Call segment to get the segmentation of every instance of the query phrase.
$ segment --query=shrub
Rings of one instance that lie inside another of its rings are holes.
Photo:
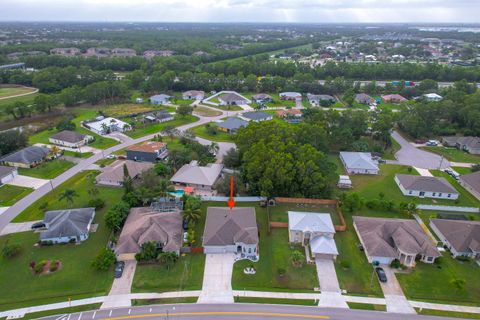
[[[438,257],[436,258],[434,263],[437,265],[441,265],[443,262],[443,257]]]
[[[456,279],[452,279],[450,282],[456,289],[461,290],[465,287],[466,281],[462,279],[458,279],[458,278]]]
[[[351,263],[349,261],[343,260],[340,263],[341,267],[344,269],[350,269],[351,265]]]
[[[45,265],[49,262],[45,260],[43,260],[41,261],[37,264],[36,265],[34,269],[34,272],[37,274],[41,274],[43,272]]]
[[[286,269],[284,268],[279,267],[277,270],[278,275],[280,276],[284,276],[286,273]]]
[[[401,267],[401,264],[399,260],[398,259],[394,259],[394,261],[393,259],[390,265],[391,268],[395,268],[397,269]]]
[[[48,206],[48,202],[43,202],[39,207],[40,211],[45,212],[47,210]]]
[[[105,201],[104,200],[100,198],[95,198],[97,199],[92,199],[88,202],[88,206],[90,207],[94,207],[97,211],[98,210],[102,209],[105,205]]]
[[[155,241],[150,241],[143,243],[141,247],[141,251],[135,255],[136,260],[140,262],[141,261],[151,261],[156,259],[158,255],[158,251],[157,244]]]
[[[49,270],[50,272],[54,272],[58,270],[59,265],[58,261],[55,262],[50,264]]]
[[[457,255],[456,260],[464,262],[468,262],[471,261],[471,258],[466,256],[458,256]]]
[[[103,248],[97,255],[92,263],[92,266],[96,269],[100,271],[105,271],[107,270],[115,263],[116,259],[114,252],[107,248]]]
[[[33,269],[34,269],[36,265],[35,261],[31,261],[29,264],[30,268]]]
[[[9,244],[8,241],[7,241],[2,249],[2,254],[3,258],[7,259],[12,258],[18,255],[22,250],[22,249],[21,245],[17,244]]]

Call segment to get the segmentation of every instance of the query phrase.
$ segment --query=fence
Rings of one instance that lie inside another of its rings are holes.
[[[480,208],[470,207],[453,206],[433,205],[426,205],[420,204],[416,206],[418,209],[425,210],[445,211],[456,212],[457,212],[480,213]]]
[[[266,200],[266,198],[264,197],[253,196],[249,197],[234,197],[234,201],[239,202],[257,202]],[[213,196],[201,196],[201,199],[204,201],[223,202],[227,202],[229,199],[229,197]]]

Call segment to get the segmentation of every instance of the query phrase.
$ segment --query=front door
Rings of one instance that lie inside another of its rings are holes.
[[[242,251],[242,247],[243,246],[239,245],[237,247],[237,253],[241,253]]]

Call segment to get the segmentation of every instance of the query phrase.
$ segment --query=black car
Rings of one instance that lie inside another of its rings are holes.
[[[125,264],[125,262],[123,261],[118,261],[115,263],[115,267],[114,276],[116,278],[120,278],[122,276]]]
[[[380,282],[385,282],[383,283],[387,282],[387,277],[385,272],[383,268],[379,267],[377,267],[376,269],[375,267],[375,272],[376,272]]]

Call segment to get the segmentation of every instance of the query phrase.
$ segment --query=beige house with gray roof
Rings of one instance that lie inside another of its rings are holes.
[[[197,191],[204,191],[211,192],[213,186],[220,176],[223,168],[223,164],[212,163],[205,166],[200,166],[196,160],[194,160],[189,163],[183,166],[174,174],[170,180],[173,183],[180,186],[186,186],[194,188]]]
[[[480,171],[460,176],[459,181],[460,184],[475,197],[480,200]]]
[[[255,211],[254,207],[238,207],[231,209],[227,207],[208,207],[203,239],[204,253],[208,254],[227,253],[233,253],[237,255],[237,259],[249,259],[253,261],[257,261],[259,257],[258,248],[259,239]]]
[[[470,257],[480,261],[480,221],[467,221],[459,220],[437,219],[430,219],[430,226],[444,246],[448,248],[454,257],[463,256]]]
[[[401,174],[397,174],[394,179],[404,196],[411,196],[423,198],[433,198],[454,200],[458,198],[459,194],[455,188],[443,177],[438,177],[420,176]]]
[[[129,160],[117,160],[110,165],[104,168],[102,173],[96,176],[95,179],[97,184],[109,186],[122,186],[124,178],[124,164],[127,167],[129,176],[133,179],[137,178],[142,172],[147,170],[153,168],[153,163],[145,162],[140,162]]]
[[[396,219],[353,216],[353,225],[363,247],[369,263],[376,261],[381,264],[390,264],[394,259],[398,259],[404,265],[410,267],[414,267],[417,260],[427,263],[433,263],[440,255],[433,242],[422,229],[415,219]]]

